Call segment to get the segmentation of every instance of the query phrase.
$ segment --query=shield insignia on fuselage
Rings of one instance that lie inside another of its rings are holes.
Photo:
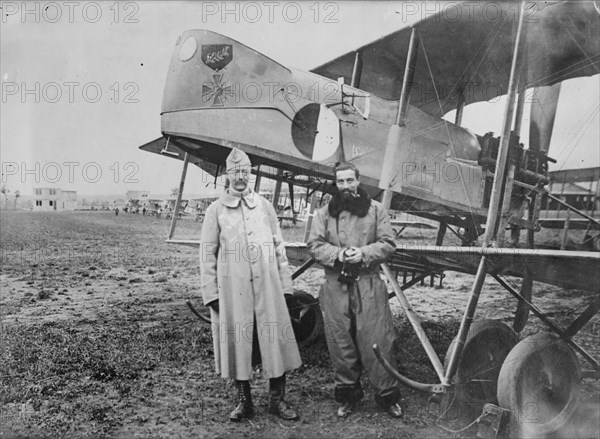
[[[212,45],[202,45],[201,50],[201,59],[205,65],[218,72],[229,64],[233,58],[232,44],[214,44]]]

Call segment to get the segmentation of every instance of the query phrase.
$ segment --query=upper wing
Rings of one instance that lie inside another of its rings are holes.
[[[409,103],[431,114],[440,116],[455,108],[460,94],[464,96],[465,104],[490,100],[507,92],[518,12],[518,2],[464,2],[449,4],[438,13],[416,23],[421,42],[418,55],[413,88]],[[528,87],[551,85],[569,78],[594,75],[600,72],[600,15],[592,1],[564,2],[543,8],[543,2],[528,2],[524,20],[526,30],[527,74]],[[363,63],[360,88],[385,99],[399,99],[402,83],[411,29],[405,28],[339,57],[311,71],[317,74],[334,79],[344,76],[346,83],[350,83],[356,51],[360,53]]]

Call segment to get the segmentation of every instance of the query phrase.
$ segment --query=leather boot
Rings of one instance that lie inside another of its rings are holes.
[[[396,387],[391,387],[393,388],[386,389],[375,394],[375,400],[378,406],[384,410],[393,418],[401,418],[403,415],[403,411],[401,407],[398,403],[400,399],[400,390]]]
[[[295,420],[299,419],[299,416],[291,406],[284,401],[285,393],[285,374],[280,377],[269,379],[270,388],[269,390],[270,396],[269,409],[269,413],[274,414],[285,420]]]
[[[251,395],[250,385],[249,381],[244,381],[236,380],[235,383],[237,389],[238,395],[238,403],[234,410],[230,414],[229,419],[233,422],[238,422],[245,418],[249,418],[253,416],[254,412]]]
[[[347,385],[336,385],[334,393],[335,400],[341,404],[337,412],[337,416],[341,418],[346,418],[353,413],[357,406],[358,402],[362,399],[364,395],[360,381],[353,384]]]

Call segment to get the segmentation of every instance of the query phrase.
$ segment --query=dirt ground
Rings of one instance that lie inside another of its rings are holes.
[[[233,425],[226,419],[235,402],[232,385],[214,374],[210,328],[195,317],[184,304],[189,299],[201,309],[197,253],[194,248],[165,244],[169,221],[155,217],[97,212],[1,212],[0,315],[1,319],[0,384],[0,437],[100,437],[147,438],[154,437],[193,438],[268,437],[299,438],[369,437],[424,438],[474,436],[473,429],[452,435],[435,424],[450,425],[429,411],[427,396],[403,387],[402,403],[406,413],[404,420],[393,420],[376,409],[369,384],[365,382],[366,396],[358,412],[346,420],[337,420],[330,365],[324,340],[300,349],[304,366],[288,375],[287,399],[302,414],[299,422],[283,422],[266,414],[268,383],[257,370],[251,386],[258,413],[252,420]],[[407,291],[407,296],[424,322],[424,328],[442,359],[458,325],[473,278],[449,272],[441,285],[419,285]],[[402,373],[418,381],[436,382],[435,374],[395,299],[389,302],[394,313],[399,342],[395,353]],[[593,298],[589,293],[563,290],[545,285],[535,285],[534,300],[556,324],[566,327],[576,311],[581,312]],[[597,380],[583,379],[580,408],[569,427],[556,437],[600,437],[599,385]],[[492,279],[485,283],[476,318],[491,318],[510,324],[516,303]],[[599,359],[600,322],[597,315],[575,338],[577,342]],[[322,272],[314,267],[294,282],[294,288],[317,296]],[[201,224],[186,218],[179,222],[177,238],[198,238]],[[303,234],[302,225],[282,228],[286,240],[298,240]],[[409,230],[402,239],[427,242],[432,238],[425,232]],[[538,332],[543,326],[533,317],[523,334]]]

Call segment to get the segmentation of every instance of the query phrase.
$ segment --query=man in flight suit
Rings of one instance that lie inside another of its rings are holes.
[[[371,199],[367,193],[359,187],[359,170],[352,163],[341,163],[334,170],[337,191],[328,204],[316,212],[307,245],[312,255],[325,269],[325,281],[320,290],[319,301],[323,313],[329,350],[334,369],[335,399],[340,405],[337,413],[339,417],[348,417],[363,396],[360,379],[363,368],[375,388],[375,402],[393,417],[398,419],[403,414],[399,403],[400,393],[395,380],[387,373],[374,354],[373,344],[377,344],[386,358],[395,366],[392,351],[394,332],[387,296],[387,289],[379,273],[379,265],[391,256],[395,248],[394,236],[388,214],[381,204]]]

